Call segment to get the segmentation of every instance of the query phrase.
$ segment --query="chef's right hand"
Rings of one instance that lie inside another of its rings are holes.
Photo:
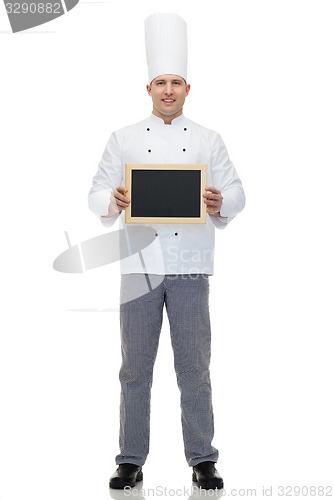
[[[108,217],[111,217],[124,210],[128,207],[130,203],[130,199],[126,196],[127,191],[129,191],[124,187],[126,186],[120,186],[115,189],[111,194],[110,202],[109,207]]]

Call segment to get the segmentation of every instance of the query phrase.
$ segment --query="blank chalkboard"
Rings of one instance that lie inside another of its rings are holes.
[[[132,200],[126,212],[126,223],[204,223],[206,212],[204,201],[202,196],[206,182],[206,165],[200,164],[160,164],[156,165],[146,164],[126,164],[126,186],[128,190],[127,196]]]

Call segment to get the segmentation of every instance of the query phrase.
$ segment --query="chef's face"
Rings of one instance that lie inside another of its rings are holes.
[[[186,83],[182,77],[175,75],[171,75],[160,75],[153,80],[150,85],[147,85],[147,92],[152,97],[153,105],[153,114],[163,119],[166,124],[170,124],[173,119],[181,115],[184,102],[190,90],[190,85]]]

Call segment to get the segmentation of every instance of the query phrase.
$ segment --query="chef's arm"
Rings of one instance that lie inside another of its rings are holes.
[[[213,152],[211,162],[212,184],[216,189],[220,191],[222,198],[222,203],[220,211],[211,216],[211,219],[217,228],[224,228],[236,215],[242,211],[245,205],[245,195],[241,181],[232,162],[229,158],[225,145],[218,133],[214,139],[212,147]]]
[[[123,181],[123,170],[120,158],[119,146],[113,133],[108,142],[98,167],[98,170],[93,179],[93,183],[88,196],[88,201],[89,207],[100,219],[103,224],[107,226],[113,225],[120,215],[120,211],[116,209],[117,203],[115,203],[114,191],[120,186]]]

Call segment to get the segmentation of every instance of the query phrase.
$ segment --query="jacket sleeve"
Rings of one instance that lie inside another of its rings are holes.
[[[245,205],[245,193],[240,179],[229,157],[226,147],[219,134],[214,134],[212,141],[211,170],[213,186],[221,191],[223,198],[223,202],[219,217],[211,216],[211,220],[217,228],[224,228],[238,213],[242,211]]]
[[[97,172],[93,178],[92,185],[88,197],[88,203],[90,210],[96,214],[104,225],[109,226],[113,225],[120,215],[119,213],[112,217],[107,217],[111,196],[114,189],[122,184],[123,180],[123,168],[121,158],[121,150],[115,133],[113,133],[109,139],[100,162],[99,163]]]

